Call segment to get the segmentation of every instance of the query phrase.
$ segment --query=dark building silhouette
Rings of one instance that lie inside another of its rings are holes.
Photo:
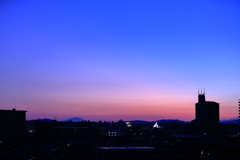
[[[0,137],[7,137],[18,136],[22,136],[25,134],[25,130],[26,112],[28,111],[22,111],[14,109],[10,110],[0,110]]]
[[[38,140],[45,141],[55,140],[56,137],[55,136],[54,128],[57,124],[57,121],[56,120],[44,121],[47,119],[42,119],[44,120],[35,120],[35,134]]]
[[[239,100],[238,104],[239,102],[239,108],[238,106],[239,110],[239,115],[238,120],[239,118],[239,125],[240,123],[240,98]]]
[[[157,152],[156,148],[152,147],[148,147],[144,146],[145,147],[141,147],[137,146],[139,147],[97,147],[96,150],[96,160],[156,160],[157,158]]]
[[[199,91],[198,94],[198,101],[195,105],[195,120],[193,122],[197,125],[203,127],[212,127],[217,125],[218,123],[219,125],[219,103],[212,101],[206,101],[205,98],[205,90],[203,94],[201,90],[201,94]]]
[[[70,122],[72,121],[66,122],[59,122],[55,120],[43,119],[41,120],[35,120],[35,133],[36,137],[38,140],[47,142],[48,141],[66,141],[87,142],[91,142],[95,141],[95,140],[98,135],[98,130],[96,127],[92,127],[90,122]]]
[[[91,127],[55,127],[56,137],[57,135],[58,140],[67,141],[75,141],[80,142],[78,141],[85,142],[93,142],[96,138],[98,133],[97,130]]]

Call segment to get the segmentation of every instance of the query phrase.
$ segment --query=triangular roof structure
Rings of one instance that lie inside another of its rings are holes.
[[[160,127],[157,122],[156,122],[153,127],[154,128],[160,128]]]

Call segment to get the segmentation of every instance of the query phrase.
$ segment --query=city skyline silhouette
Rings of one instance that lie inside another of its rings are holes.
[[[240,0],[153,0],[149,1],[133,0],[37,0],[0,0],[0,159],[13,160],[150,160],[177,160],[181,159],[202,160],[239,160],[240,154],[240,71]]]

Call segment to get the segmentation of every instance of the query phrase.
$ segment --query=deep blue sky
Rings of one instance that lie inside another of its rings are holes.
[[[140,119],[151,120],[166,118],[176,118],[184,120],[194,120],[194,104],[197,100],[197,88],[206,88],[206,99],[220,102],[221,119],[238,117],[237,102],[240,96],[240,0],[175,0],[169,1],[165,0],[147,1],[142,0],[128,1],[119,0],[99,1],[65,1],[61,0],[55,1],[13,0],[15,1],[2,0],[0,4],[0,109],[10,109],[17,105],[17,109],[23,109],[28,110],[27,119],[48,117],[62,119],[77,116],[85,119],[96,120]]]

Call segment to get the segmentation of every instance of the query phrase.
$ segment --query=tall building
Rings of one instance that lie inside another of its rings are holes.
[[[239,102],[239,108],[238,106],[239,112],[239,118],[238,116],[239,120],[239,125],[240,123],[240,98],[239,100],[238,104]]]
[[[0,110],[0,137],[5,137],[18,136],[22,136],[25,134],[25,130],[26,112],[28,111],[22,111],[14,109],[10,110]]]
[[[205,90],[203,93],[198,91],[198,101],[195,105],[195,118],[194,123],[200,126],[204,127],[211,126],[215,125],[219,123],[219,103],[212,101],[206,101],[205,98]]]

